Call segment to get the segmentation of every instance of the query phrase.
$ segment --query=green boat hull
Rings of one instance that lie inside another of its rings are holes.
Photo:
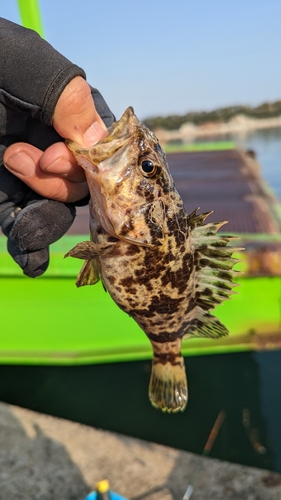
[[[75,280],[82,262],[75,259],[63,259],[64,254],[78,241],[85,239],[85,236],[65,236],[62,240],[52,246],[50,268],[44,276],[33,280],[23,276],[21,272],[6,251],[4,237],[1,238],[0,297],[2,313],[1,318],[0,363],[29,364],[72,365],[142,360],[151,359],[151,346],[145,335],[135,322],[118,308],[99,283],[91,287],[75,288]],[[237,293],[213,311],[229,329],[230,335],[220,340],[202,339],[183,340],[183,355],[188,356],[234,352],[259,349],[278,348],[280,325],[280,290],[281,280],[280,276],[258,277],[240,276],[237,280]],[[242,263],[240,267],[246,266]]]

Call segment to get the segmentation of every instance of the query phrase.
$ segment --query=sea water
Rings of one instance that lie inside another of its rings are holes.
[[[249,132],[246,134],[233,136],[233,140],[237,146],[247,150],[248,149],[254,150],[256,154],[256,158],[260,165],[263,178],[264,178],[281,201],[281,127],[279,128],[273,128],[257,130]]]
[[[196,143],[201,142],[212,142],[229,141],[234,143],[236,147],[246,150],[250,150],[254,151],[256,155],[256,159],[260,165],[261,169],[261,173],[263,177],[279,199],[281,200],[281,127],[277,128],[273,128],[254,130],[232,134],[217,135],[208,138],[208,140],[201,138],[195,141]]]

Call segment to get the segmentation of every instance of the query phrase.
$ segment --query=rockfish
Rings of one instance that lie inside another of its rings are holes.
[[[189,336],[217,338],[228,334],[227,328],[208,311],[230,296],[233,285],[232,279],[235,272],[231,269],[238,260],[231,257],[234,249],[225,247],[233,237],[217,234],[218,229],[227,222],[203,224],[209,213],[197,214],[197,209],[188,215],[173,182],[165,155],[155,135],[135,116],[133,108],[129,107],[120,119],[110,127],[108,136],[88,150],[71,141],[67,141],[67,146],[72,152],[77,162],[85,171],[91,197],[90,204],[90,232],[92,240],[79,243],[65,255],[86,260],[77,279],[77,287],[94,283],[101,279],[104,286],[118,306],[135,320],[150,340],[153,350],[152,370],[149,388],[149,397],[152,405],[167,412],[176,412],[185,408],[188,397],[187,383],[184,362],[181,352],[182,338]]]

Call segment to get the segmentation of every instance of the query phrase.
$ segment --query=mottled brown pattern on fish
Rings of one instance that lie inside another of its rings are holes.
[[[77,281],[78,286],[96,282],[100,274],[104,286],[118,306],[132,317],[144,331],[151,342],[154,354],[149,393],[152,404],[168,412],[183,410],[187,401],[187,387],[184,364],[181,354],[181,341],[184,336],[203,336],[215,338],[227,334],[227,329],[208,311],[231,294],[234,259],[230,258],[233,250],[225,247],[231,238],[215,234],[223,223],[203,224],[208,214],[187,214],[182,201],[176,189],[163,151],[157,139],[151,131],[141,124],[134,114],[132,108],[128,108],[121,119],[112,126],[107,137],[89,150],[81,150],[78,145],[68,142],[69,147],[80,165],[84,168],[91,194],[90,211],[91,216],[90,231],[93,242],[82,242],[67,254],[89,261],[83,267]]]

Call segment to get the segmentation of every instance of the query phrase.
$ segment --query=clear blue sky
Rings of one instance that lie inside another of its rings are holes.
[[[59,51],[86,71],[89,83],[99,89],[118,118],[128,105],[132,105],[140,119],[157,115],[182,114],[188,111],[208,110],[218,107],[236,104],[247,104],[256,105],[266,101],[281,100],[281,0],[275,0],[78,0],[41,0],[40,5],[46,39]],[[1,0],[0,15],[15,22],[20,22],[16,0]]]

